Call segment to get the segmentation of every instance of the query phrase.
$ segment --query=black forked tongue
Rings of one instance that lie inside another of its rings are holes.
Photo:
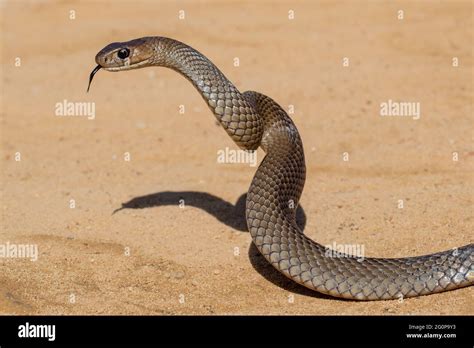
[[[87,92],[89,91],[91,83],[95,74],[102,68],[101,65],[97,65],[91,73],[89,78],[89,82],[87,90]]]

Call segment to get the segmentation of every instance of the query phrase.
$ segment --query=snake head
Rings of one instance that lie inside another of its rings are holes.
[[[148,44],[148,40],[145,38],[141,38],[121,43],[118,42],[109,44],[98,53],[95,58],[96,63],[102,68],[108,71],[118,71],[134,69],[147,66],[152,60],[154,53],[153,48]]]
[[[142,38],[124,42],[118,42],[112,43],[103,48],[96,56],[95,60],[98,65],[96,67],[91,73],[89,79],[88,92],[95,73],[102,68],[108,71],[121,71],[135,69],[151,65],[154,57],[155,51],[148,38]]]

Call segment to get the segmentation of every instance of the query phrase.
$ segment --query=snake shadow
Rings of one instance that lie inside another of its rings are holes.
[[[122,204],[121,208],[114,211],[114,214],[120,210],[129,209],[142,209],[170,205],[175,206],[183,199],[186,205],[195,207],[203,210],[214,217],[221,222],[234,229],[243,232],[248,232],[245,216],[246,192],[240,196],[235,205],[209,193],[193,191],[164,191],[157,193],[136,197]],[[330,298],[330,297],[308,289],[301,285],[289,279],[273,268],[261,254],[252,242],[248,251],[248,256],[254,269],[266,279],[275,285],[290,292],[306,296],[321,298]],[[297,225],[304,231],[306,224],[306,215],[302,207],[298,206],[296,214]]]

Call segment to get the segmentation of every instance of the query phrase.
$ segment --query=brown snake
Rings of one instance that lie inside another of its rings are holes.
[[[253,179],[247,195],[246,208],[247,225],[254,243],[262,255],[280,272],[294,281],[306,287],[331,296],[360,300],[381,300],[430,294],[472,285],[474,281],[474,243],[431,255],[403,258],[365,258],[358,260],[355,256],[346,254],[335,257],[328,256],[326,248],[306,237],[296,223],[295,212],[305,181],[305,162],[302,141],[295,125],[283,109],[270,98],[257,92],[249,91],[241,93],[236,88],[209,59],[191,47],[172,39],[161,37],[146,37],[126,42],[109,44],[96,55],[97,66],[90,75],[89,86],[95,73],[102,68],[108,71],[121,71],[152,66],[168,67],[184,75],[198,90],[222,126],[239,147],[246,150],[255,150],[260,146],[266,154]]]

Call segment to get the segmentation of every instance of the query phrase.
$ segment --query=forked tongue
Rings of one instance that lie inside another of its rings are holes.
[[[89,92],[90,86],[94,76],[98,71],[102,68],[101,65],[97,65],[91,73],[89,79],[89,83],[88,85],[87,92]]]

